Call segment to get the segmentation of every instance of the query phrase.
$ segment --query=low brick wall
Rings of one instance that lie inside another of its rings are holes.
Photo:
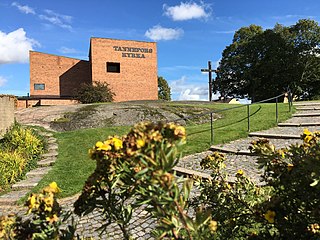
[[[8,95],[0,95],[0,138],[1,138],[8,128],[14,123],[14,119],[15,101],[16,98],[14,96]]]
[[[38,106],[43,106],[62,105],[71,105],[80,103],[76,100],[66,99],[47,99],[43,98],[45,99],[27,99],[29,100],[23,99],[19,99],[17,103],[17,109],[26,108]]]

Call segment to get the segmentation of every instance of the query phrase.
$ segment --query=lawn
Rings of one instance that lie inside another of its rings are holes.
[[[95,163],[88,158],[88,149],[92,147],[97,141],[106,139],[110,135],[122,135],[128,132],[131,127],[110,127],[104,128],[86,129],[59,133],[55,133],[55,137],[58,139],[59,149],[59,156],[52,170],[47,174],[33,191],[38,191],[52,181],[56,181],[62,190],[60,197],[70,196],[81,191],[83,185],[88,176],[92,173],[95,167]],[[222,143],[226,142],[247,136],[248,132],[247,110],[246,106],[226,111],[222,111],[223,109],[235,107],[235,105],[223,104],[215,104],[209,105],[207,104],[202,107],[210,107],[215,111],[219,111],[220,118],[214,122],[214,144]],[[186,155],[207,150],[211,144],[210,123],[195,125],[191,119],[186,127],[187,133],[187,143],[182,150],[183,155]],[[255,131],[267,129],[276,125],[275,108],[275,104],[265,103],[265,104],[250,105],[250,130]],[[291,115],[288,110],[288,104],[279,104],[279,121],[283,121],[289,118]]]

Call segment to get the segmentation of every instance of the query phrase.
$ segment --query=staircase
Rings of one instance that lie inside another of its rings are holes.
[[[277,127],[262,131],[249,133],[249,138],[240,139],[224,144],[215,145],[210,147],[209,151],[184,157],[179,163],[176,169],[178,173],[182,174],[185,172],[189,172],[191,168],[195,174],[203,177],[209,175],[210,171],[201,169],[200,164],[201,159],[215,151],[221,152],[225,154],[227,159],[225,163],[227,167],[227,172],[229,176],[234,177],[238,169],[241,169],[254,181],[258,184],[262,183],[260,177],[263,171],[258,169],[257,158],[258,157],[251,154],[248,148],[251,142],[263,138],[269,139],[269,140],[277,149],[287,147],[295,143],[302,144],[300,137],[306,127],[311,131],[315,131],[320,130],[320,102],[307,102],[305,103],[297,103],[293,105],[296,107],[297,112],[292,118],[283,123],[279,123]]]

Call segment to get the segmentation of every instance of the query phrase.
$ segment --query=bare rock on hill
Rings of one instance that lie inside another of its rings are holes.
[[[82,105],[39,107],[17,111],[16,115],[17,121],[25,124],[42,126],[50,130],[59,131],[67,131],[86,128],[91,128],[113,126],[131,126],[142,121],[150,121],[154,122],[161,121],[174,121],[182,125],[187,123],[198,124],[204,123],[210,121],[210,114],[201,115],[209,111],[209,109],[202,104],[178,104],[155,102],[144,102],[140,103],[134,102],[130,103],[89,104]],[[219,117],[218,115],[214,114],[215,119]]]

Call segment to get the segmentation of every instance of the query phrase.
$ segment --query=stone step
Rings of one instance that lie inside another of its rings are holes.
[[[52,145],[51,143],[48,147],[48,151],[55,150],[59,149],[58,148],[58,144],[54,143]]]
[[[320,104],[320,102],[303,102],[299,103],[293,103],[293,106],[319,106]]]
[[[25,175],[28,177],[39,176],[43,176],[47,174],[51,169],[51,167],[47,166],[49,167],[40,167],[33,170],[32,170]]]
[[[22,189],[24,190],[12,191],[10,192],[1,196],[0,197],[0,204],[1,208],[6,205],[12,206],[13,205],[17,204],[18,200],[26,195],[29,191],[30,190]],[[1,212],[0,214],[1,216]]]
[[[299,135],[295,135],[283,134],[267,133],[255,132],[249,133],[249,136],[252,137],[271,138],[275,138],[286,139],[299,139],[302,137]]]
[[[303,113],[293,114],[292,117],[315,117],[320,116],[320,113],[318,112],[316,113]]]
[[[43,159],[37,162],[37,165],[41,167],[46,167],[54,165],[54,164],[56,160],[56,158],[50,157]]]
[[[320,107],[297,107],[296,110],[299,111],[309,111],[320,110]]]
[[[48,140],[49,145],[50,144],[58,142],[57,141],[57,139],[52,137],[51,136]]]
[[[39,134],[45,137],[49,137],[47,138],[53,137],[53,134],[49,132],[40,132]]]
[[[55,150],[51,150],[47,153],[45,153],[40,156],[43,158],[54,157],[58,156],[58,152]]]
[[[22,180],[14,184],[13,184],[11,188],[14,190],[24,190],[31,189],[36,186],[37,186],[39,182],[42,178],[42,176],[35,176]]]
[[[241,150],[224,147],[218,146],[211,146],[209,150],[212,151],[216,151],[224,153],[229,153],[237,155],[252,155],[250,151],[248,150]]]
[[[308,122],[303,122],[301,123],[279,123],[278,126],[281,127],[301,127],[316,126],[320,126],[320,122],[314,122],[306,123]]]
[[[190,169],[185,168],[177,166],[176,166],[172,169],[177,172],[178,175],[180,175],[195,176],[207,179],[211,179],[211,178],[210,174],[205,173],[197,171]]]

